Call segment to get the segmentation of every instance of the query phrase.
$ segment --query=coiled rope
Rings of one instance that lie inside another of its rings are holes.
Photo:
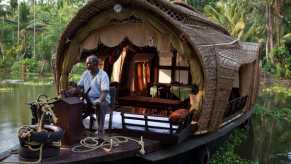
[[[42,160],[43,148],[44,145],[40,143],[34,141],[30,141],[31,134],[34,130],[35,131],[39,132],[43,130],[43,119],[45,114],[47,115],[51,115],[53,123],[55,123],[57,122],[57,118],[54,113],[52,109],[53,105],[48,102],[55,99],[56,98],[50,99],[48,99],[48,97],[44,95],[40,95],[37,99],[37,101],[33,103],[38,106],[41,111],[43,112],[39,121],[35,130],[27,125],[25,125],[19,128],[17,133],[19,138],[27,138],[28,140],[27,144],[23,146],[25,146],[32,151],[39,151],[39,157],[37,161],[27,162],[26,161],[12,162],[6,161],[8,162],[0,162],[0,163],[9,164],[13,163],[28,164],[34,164],[41,163]],[[61,147],[61,143],[59,142],[54,142],[53,145]],[[31,146],[37,146],[40,145],[38,148],[34,148]]]
[[[137,140],[129,137],[121,136],[112,136],[104,139],[104,141],[100,143],[97,137],[87,137],[83,139],[80,141],[80,145],[74,146],[72,149],[73,152],[81,153],[93,151],[98,149],[102,149],[107,152],[111,152],[113,148],[118,146],[121,144],[126,143],[130,141],[133,141],[137,143],[140,147],[139,153],[143,155],[146,153],[144,146],[143,136],[140,137],[140,140]]]
[[[2,164],[2,163],[5,164],[36,164],[41,163],[42,159],[43,149],[43,144],[41,144],[39,148],[35,148],[27,147],[32,151],[39,151],[39,157],[37,161],[28,161],[30,162],[26,161],[12,162],[6,161],[8,162],[0,162]]]

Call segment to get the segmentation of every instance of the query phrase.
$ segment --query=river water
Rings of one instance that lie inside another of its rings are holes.
[[[10,80],[17,77],[9,77],[8,81],[5,76],[0,76],[0,136],[0,153],[16,145],[14,144],[18,142],[17,136],[17,131],[20,126],[29,124],[31,119],[31,114],[29,106],[26,103],[36,100],[40,94],[45,94],[51,97],[55,95],[54,87],[51,85],[44,85],[43,83],[51,80],[48,78],[38,78],[40,77],[34,78],[30,78],[30,83],[27,83],[26,80],[29,77],[24,77],[20,80]]]
[[[250,133],[247,140],[243,145],[241,151],[244,157],[253,161],[257,161],[261,164],[291,164],[291,121],[290,117],[291,105],[291,93],[287,91],[288,87],[284,86],[286,87],[270,90],[268,92],[267,88],[271,88],[275,86],[261,86],[261,90],[257,99],[256,104],[256,111],[260,111],[264,110],[265,114],[258,114],[253,114],[252,119],[252,123],[250,129]],[[282,112],[284,110],[289,111],[289,115]],[[272,112],[273,112],[272,116],[266,114]],[[289,116],[289,122],[287,121]],[[276,86],[279,84],[275,84]]]
[[[45,94],[50,97],[56,96],[54,87],[50,84],[43,85],[43,83],[37,84],[42,81],[46,82],[48,81],[52,81],[51,78],[44,78],[34,77],[34,83],[26,83],[26,77],[21,80],[7,80],[7,77],[1,76],[0,81],[0,153],[14,146],[18,141],[17,136],[16,136],[18,127],[30,123],[31,116],[29,106],[25,103],[36,100],[40,94]],[[258,163],[267,164],[286,164],[291,163],[291,153],[288,158],[288,152],[291,152],[291,124],[284,120],[278,119],[273,119],[272,117],[265,115],[253,115],[252,120],[252,125],[250,129],[250,134],[247,140],[242,147],[241,152],[243,157],[253,161],[258,161]],[[279,110],[284,108],[291,109],[291,95],[272,93],[274,92],[262,92],[261,90],[257,102],[257,108],[262,108],[265,110]]]

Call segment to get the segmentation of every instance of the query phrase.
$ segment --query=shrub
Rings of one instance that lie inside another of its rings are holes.
[[[274,64],[267,62],[266,58],[265,57],[262,61],[263,66],[262,64],[263,71],[268,72],[278,77],[290,78],[291,76],[291,55],[289,51],[286,47],[282,46],[284,47],[278,47],[273,49],[272,53],[274,58]]]
[[[7,57],[3,60],[2,58],[0,61],[0,69],[5,70],[3,69],[7,70],[7,68],[10,68],[14,61],[13,58],[9,57]]]
[[[247,134],[246,136],[246,131],[242,129],[238,129],[233,132],[232,133],[228,139],[224,144],[220,146],[218,150],[212,155],[210,163],[215,164],[246,164],[255,163],[254,161],[250,161],[245,159],[242,159],[237,152],[238,147],[242,144],[244,140],[246,140]]]
[[[72,81],[76,82],[80,80],[80,77],[82,73],[86,70],[86,65],[83,63],[78,63],[74,65],[69,78],[71,82]]]
[[[284,77],[286,78],[291,77],[291,55],[287,48],[285,47],[276,47],[278,48],[274,48],[272,52],[274,57],[275,67],[275,73],[277,76]]]
[[[39,72],[39,67],[40,63],[36,60],[35,59],[31,59],[27,58],[28,59],[25,59],[18,61],[13,64],[11,69],[12,71],[12,72],[16,73],[20,72],[29,73],[35,73]]]
[[[82,74],[86,69],[86,65],[83,63],[78,63],[74,65],[72,70],[71,73],[76,74]]]

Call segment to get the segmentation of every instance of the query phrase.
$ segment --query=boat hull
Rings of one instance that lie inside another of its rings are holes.
[[[137,163],[135,162],[144,163],[163,163],[171,161],[171,163],[189,159],[190,160],[195,160],[193,155],[198,153],[201,148],[210,144],[225,137],[234,129],[244,124],[251,116],[251,111],[243,114],[239,117],[229,122],[225,125],[216,131],[194,136],[191,137],[178,144],[173,145],[165,147],[160,145],[158,141],[146,139],[144,140],[146,153],[147,154],[143,155],[139,154],[140,146],[135,142],[130,141],[126,144],[122,144],[115,148],[110,152],[106,152],[101,149],[95,150],[91,152],[85,153],[73,153],[70,148],[62,148],[59,156],[51,158],[43,159],[41,163],[85,163],[104,163],[102,162],[111,163]],[[19,154],[11,154],[7,153],[8,151],[0,156],[0,161],[5,162],[13,162],[28,161],[32,162],[32,160],[25,160],[19,157]]]

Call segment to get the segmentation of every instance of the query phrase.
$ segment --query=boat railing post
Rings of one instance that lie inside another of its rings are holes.
[[[173,134],[173,125],[170,121],[170,134]]]
[[[148,131],[149,131],[148,126],[148,119],[147,115],[144,115],[145,123],[145,130]]]
[[[124,112],[121,112],[122,120],[122,128],[125,129],[126,128],[125,123]]]

